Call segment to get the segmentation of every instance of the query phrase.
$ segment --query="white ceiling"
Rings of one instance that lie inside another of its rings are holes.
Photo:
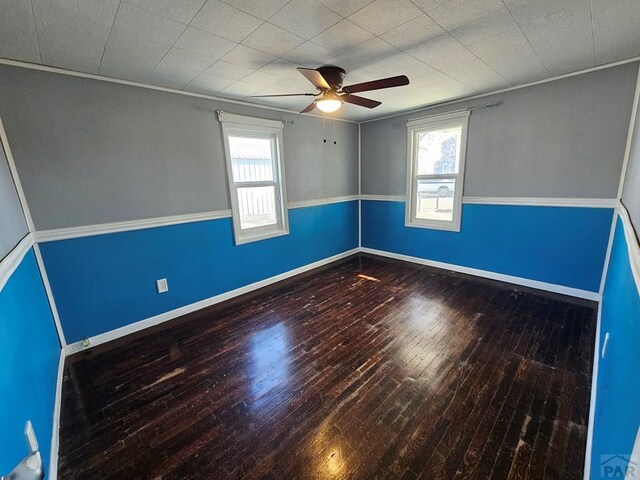
[[[374,111],[346,104],[340,115],[357,121],[415,107],[513,86],[640,55],[640,0],[227,0],[0,0],[0,57],[53,66],[161,86],[299,110],[310,104],[309,98],[255,99],[249,95],[284,93],[313,92],[314,88],[296,71],[296,66],[318,67],[323,64],[335,64],[347,69],[347,84],[405,73],[412,81],[409,86],[365,94],[384,103]]]

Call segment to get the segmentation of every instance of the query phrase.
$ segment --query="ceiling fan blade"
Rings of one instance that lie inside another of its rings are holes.
[[[298,67],[298,71],[313,84],[317,88],[321,90],[328,90],[331,88],[330,86],[318,70],[307,68],[302,67]]]
[[[342,88],[342,92],[349,93],[354,93],[375,90],[395,87],[407,85],[409,84],[409,79],[404,75],[398,76],[375,80],[347,86]]]
[[[374,108],[382,104],[382,102],[377,101],[354,95],[348,94],[341,97],[343,101],[349,103],[357,105],[368,108]]]
[[[301,96],[317,96],[321,93],[314,94],[312,93],[301,93],[299,94],[280,94],[260,95],[251,95],[250,97],[254,98],[275,97],[280,97]]]
[[[315,109],[316,105],[316,102],[314,101],[308,106],[299,113],[307,113]]]

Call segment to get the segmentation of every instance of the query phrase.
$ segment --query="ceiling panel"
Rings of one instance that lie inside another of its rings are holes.
[[[22,60],[36,63],[40,62],[40,58],[33,19],[31,4],[30,0],[4,0],[2,8],[2,15],[0,15],[0,57]]]
[[[367,30],[377,35],[382,34],[412,19],[422,15],[422,11],[408,0],[376,0],[349,17],[350,20]]]
[[[181,36],[175,44],[176,47],[198,54],[207,56],[213,58],[220,58],[233,49],[237,44],[233,42],[193,27],[187,27]]]
[[[46,64],[60,66],[74,70],[93,73],[98,72],[102,55],[118,6],[118,0],[108,0],[104,1],[92,0],[81,2],[70,0],[32,0],[34,20],[42,62]]]
[[[590,67],[595,65],[594,47],[591,22],[591,12],[589,0],[507,0],[510,4],[509,9],[543,63],[552,75],[556,75]]]
[[[283,55],[305,42],[304,39],[288,31],[269,23],[265,22],[255,30],[246,38],[241,42],[245,45],[278,57]]]
[[[347,70],[347,84],[402,74],[409,76],[410,86],[373,92],[371,98],[380,98],[385,103],[374,111],[347,105],[340,114],[356,119],[368,118],[387,113],[524,83],[640,55],[640,0],[169,0],[0,0],[0,57],[26,61],[168,87],[298,109],[306,105],[308,98],[256,99],[249,96],[258,93],[315,92],[314,87],[298,73],[296,66],[316,68],[324,64],[335,64]]]
[[[282,8],[269,19],[270,22],[295,34],[306,39],[309,39],[338,22],[343,18],[317,1],[311,0],[293,0]]]
[[[208,0],[190,23],[193,26],[235,42],[240,42],[263,23],[261,19],[231,6],[218,0]]]
[[[122,0],[122,2],[172,20],[185,24],[189,23],[204,4],[206,0]]]
[[[381,35],[383,39],[392,45],[400,49],[405,50],[416,46],[446,33],[440,26],[427,15],[421,15]]]
[[[640,51],[640,0],[592,0],[595,53],[598,64],[608,63],[638,55]]]

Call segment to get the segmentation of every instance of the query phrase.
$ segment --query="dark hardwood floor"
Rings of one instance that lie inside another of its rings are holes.
[[[68,358],[64,377],[59,474],[61,479],[194,479],[239,478],[328,479],[425,478],[531,479],[582,478],[595,328],[596,304],[377,257],[353,256],[346,261],[236,301],[211,308]]]

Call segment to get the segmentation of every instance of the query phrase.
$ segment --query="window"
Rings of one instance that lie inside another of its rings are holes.
[[[222,125],[233,220],[235,243],[241,244],[273,237],[288,234],[288,224],[282,152],[282,122],[217,112]]]
[[[463,182],[466,144],[467,128],[469,111],[436,116],[429,119],[416,120],[408,122],[408,160],[407,181],[406,226],[460,231]]]

